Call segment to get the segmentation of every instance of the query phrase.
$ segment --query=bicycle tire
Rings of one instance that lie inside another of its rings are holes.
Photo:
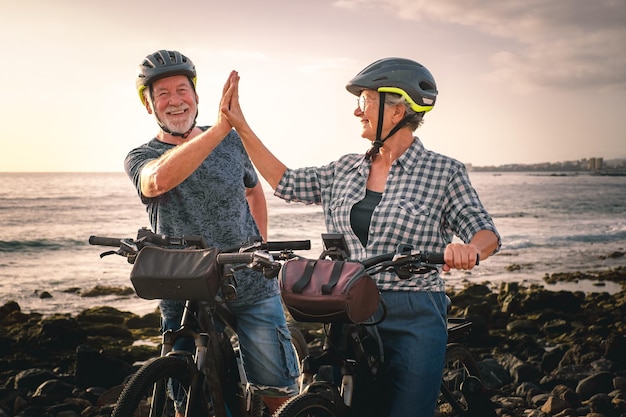
[[[318,394],[312,393],[303,393],[292,398],[281,406],[276,412],[273,417],[338,417],[338,413],[335,404],[327,398]]]
[[[190,383],[192,372],[187,363],[179,358],[173,357],[157,357],[150,360],[135,373],[124,387],[112,412],[112,417],[139,417],[143,416],[158,417],[164,417],[168,415],[166,387],[167,382],[170,378],[178,382],[184,387],[188,387]]]
[[[309,355],[309,349],[305,338],[303,334],[300,329],[296,326],[288,323],[288,328],[290,332],[292,340],[292,343],[295,349],[297,355],[297,359],[299,367],[301,368],[302,361],[305,357]]]
[[[464,416],[468,409],[468,405],[461,391],[461,385],[469,376],[480,378],[480,373],[478,365],[470,351],[461,344],[452,343],[447,345],[446,356],[446,360],[442,380],[442,392],[440,393],[437,406],[438,416]]]

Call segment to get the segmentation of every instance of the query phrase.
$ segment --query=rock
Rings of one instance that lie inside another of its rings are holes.
[[[626,334],[622,333],[621,334],[611,333],[607,338],[606,348],[604,354],[606,358],[614,362],[616,366],[620,369],[626,369],[626,355],[623,353],[626,352]]]
[[[512,374],[515,384],[518,385],[524,382],[530,382],[539,381],[543,375],[542,371],[538,367],[531,363],[526,362],[514,368]]]
[[[514,320],[509,323],[506,328],[510,333],[515,333],[537,334],[539,331],[537,324],[530,320]]]
[[[106,295],[130,295],[135,294],[134,288],[128,287],[117,287],[105,286],[97,285],[91,289],[80,293],[80,297],[96,297]]]
[[[53,404],[57,402],[62,402],[66,398],[71,397],[75,387],[68,383],[54,379],[50,379],[38,386],[33,395],[32,398],[39,397],[45,399],[46,403]]]
[[[111,388],[122,383],[127,376],[134,372],[132,365],[94,350],[88,346],[78,346],[76,353],[76,386],[83,388],[96,386],[97,387]]]
[[[553,349],[548,350],[542,355],[540,369],[545,373],[549,373],[555,369],[558,365],[562,359],[564,355],[566,350],[564,346],[559,346]]]
[[[96,404],[101,407],[107,405],[114,405],[116,402],[124,387],[125,386],[121,384],[113,387],[103,392],[97,399]]]
[[[490,400],[479,378],[470,376],[461,385],[461,390],[468,404],[468,412],[464,417],[497,417],[494,404]]]
[[[588,400],[590,412],[600,414],[607,416],[614,416],[614,408],[611,402],[611,398],[606,394],[596,394]]]
[[[43,319],[41,323],[39,333],[33,338],[33,342],[40,346],[45,346],[49,349],[57,349],[61,350],[74,348],[86,339],[86,331],[80,327],[76,319],[69,317],[65,317],[55,316],[55,317]]]
[[[613,390],[613,381],[614,375],[610,372],[600,372],[580,380],[576,387],[576,393],[584,400],[586,400],[597,394],[603,393],[607,394]]]
[[[541,411],[547,413],[545,414],[553,415],[557,414],[566,409],[571,407],[571,404],[565,400],[553,395],[550,395],[545,403],[541,407]]]
[[[626,417],[626,289],[616,294],[600,293],[589,294],[547,291],[539,286],[525,287],[518,283],[505,283],[494,294],[488,285],[471,285],[468,280],[467,288],[452,294],[452,314],[469,316],[474,323],[473,331],[460,342],[472,352],[481,373],[482,399],[487,399],[499,417],[585,417]],[[148,344],[137,346],[136,340],[149,340],[158,335],[160,320],[158,311],[142,317],[107,307],[88,308],[75,317],[63,313],[46,318],[37,313],[23,313],[17,303],[8,300],[0,310],[0,416],[104,417],[109,415],[128,375],[136,369],[135,364],[158,354],[159,347]],[[324,334],[322,326],[316,323],[298,323],[313,354],[321,350]],[[626,267],[594,274],[594,278],[626,283]],[[571,274],[550,278],[575,279],[583,275]]]
[[[491,358],[488,358],[478,362],[480,373],[483,379],[483,385],[488,389],[496,389],[504,386],[513,381],[508,371],[500,364],[496,360]]]
[[[57,379],[59,376],[47,370],[35,368],[22,371],[17,374],[14,379],[14,388],[20,392],[24,393],[33,392],[37,389],[38,386],[48,380]]]

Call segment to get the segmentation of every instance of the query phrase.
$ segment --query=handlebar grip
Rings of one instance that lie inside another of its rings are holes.
[[[120,238],[116,238],[96,236],[90,236],[89,239],[89,244],[93,245],[104,246],[120,247],[121,243],[121,239]]]
[[[307,250],[311,249],[311,240],[299,240],[297,241],[275,241],[267,242],[267,250],[270,251],[293,250]]]
[[[441,265],[445,264],[444,257],[444,253],[426,253],[422,255],[422,261],[427,263],[434,264],[441,264]],[[476,264],[474,265],[478,266],[480,261],[480,255],[476,255]]]
[[[218,253],[216,259],[217,263],[222,264],[231,264],[246,263],[250,263],[254,260],[255,254],[252,252],[246,252],[244,253]]]
[[[445,264],[444,257],[444,253],[424,253],[421,257],[422,261],[427,263],[434,264],[438,264],[442,265]]]

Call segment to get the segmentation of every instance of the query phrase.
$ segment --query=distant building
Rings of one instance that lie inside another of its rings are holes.
[[[595,171],[602,170],[603,166],[603,158],[598,158],[592,157],[594,158],[589,158],[587,161],[587,169],[591,171]]]

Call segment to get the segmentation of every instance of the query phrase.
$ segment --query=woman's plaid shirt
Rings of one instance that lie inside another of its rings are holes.
[[[471,184],[464,165],[456,160],[425,149],[420,140],[416,137],[411,147],[392,164],[381,201],[372,214],[367,246],[363,247],[350,225],[351,208],[365,197],[366,184],[371,164],[362,155],[349,154],[325,166],[289,169],[285,172],[274,194],[285,201],[322,205],[328,232],[344,234],[353,259],[359,259],[394,251],[398,244],[411,244],[417,250],[429,252],[442,252],[456,234],[466,244],[480,230],[491,230],[499,236],[492,219],[483,206],[476,191]],[[445,291],[444,283],[438,272],[433,272],[402,280],[392,273],[386,272],[375,277],[381,290],[434,291]]]

